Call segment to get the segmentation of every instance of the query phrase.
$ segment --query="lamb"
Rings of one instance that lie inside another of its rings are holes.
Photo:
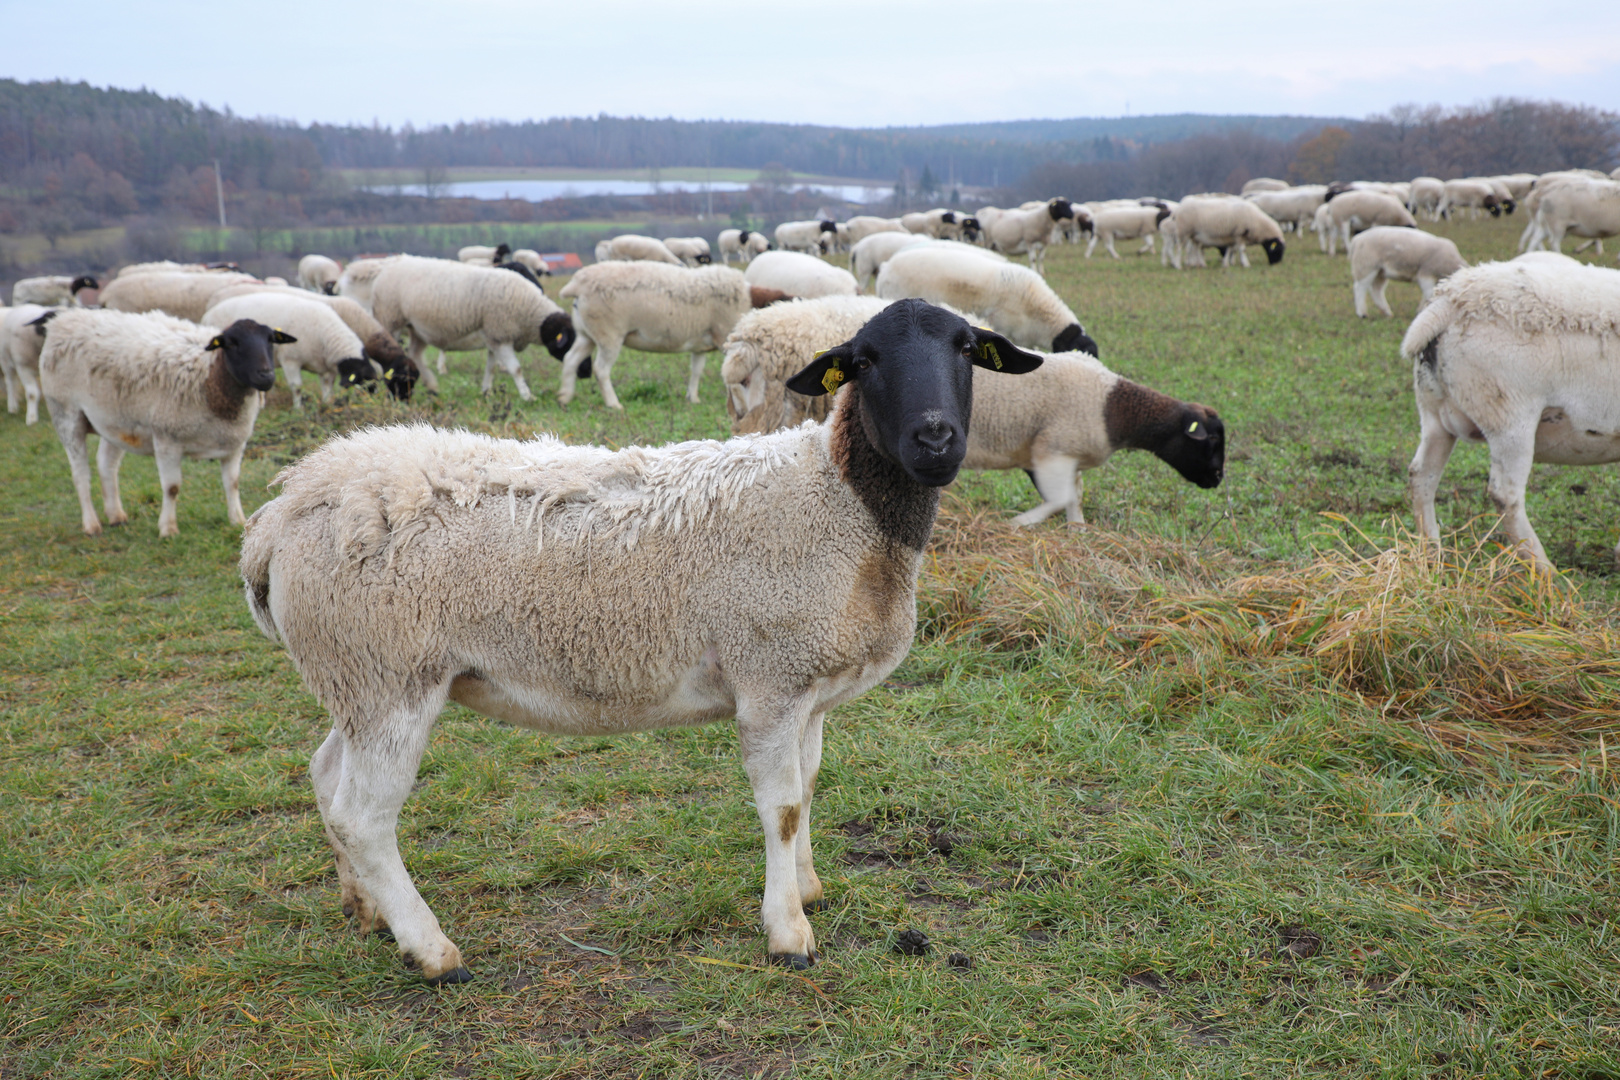
[[[729,265],[733,256],[737,256],[745,266],[756,256],[771,249],[771,241],[762,233],[756,231],[733,229],[727,229],[720,232],[717,239],[723,263]]]
[[[1499,217],[1503,209],[1494,188],[1483,180],[1457,179],[1444,182],[1444,197],[1438,209],[1439,214],[1449,219],[1453,209],[1461,207],[1470,210],[1470,220],[1477,220],[1481,208],[1488,211],[1492,217]]]
[[[1410,185],[1410,192],[1406,204],[1409,210],[1415,215],[1420,212],[1427,214],[1430,220],[1437,222],[1440,218],[1440,209],[1445,199],[1445,182],[1433,177],[1424,176],[1415,178]]]
[[[460,248],[457,253],[457,261],[477,266],[491,267],[507,261],[511,256],[511,249],[505,242],[493,247],[482,245],[470,245]]]
[[[1620,371],[1614,360],[1620,349],[1620,271],[1586,266],[1572,260],[1545,255],[1506,263],[1488,263],[1459,271],[1437,288],[1432,302],[1413,320],[1402,342],[1401,353],[1412,361],[1422,437],[1409,469],[1413,509],[1422,536],[1439,543],[1435,498],[1442,471],[1458,438],[1488,443],[1491,463],[1488,494],[1503,518],[1503,530],[1518,551],[1549,571],[1552,566],[1525,512],[1525,490],[1533,462],[1592,466],[1620,460]]]
[[[1394,315],[1384,295],[1387,280],[1416,281],[1422,292],[1422,306],[1429,303],[1437,283],[1467,266],[1454,241],[1406,227],[1374,226],[1350,240],[1348,251],[1352,274],[1355,310],[1358,317],[1366,318],[1368,296],[1388,318]]]
[[[816,962],[815,934],[804,914],[824,898],[813,864],[809,824],[825,712],[878,684],[906,656],[915,628],[915,585],[943,487],[957,476],[972,410],[970,365],[998,363],[1008,372],[1033,370],[1041,360],[949,313],[914,302],[894,305],[789,381],[795,392],[819,394],[846,384],[829,422],[766,435],[610,452],[542,437],[526,443],[419,426],[371,429],[335,439],[280,474],[281,493],[253,516],[239,563],[250,610],[263,633],[284,644],[307,687],[335,720],[309,771],[342,883],[344,909],[355,913],[361,934],[387,927],[406,961],[430,983],[460,983],[473,977],[410,880],[395,840],[396,818],[414,783],[434,719],[449,701],[544,732],[595,735],[716,721],[737,715],[743,759],[765,838],[766,882],[761,912],[771,960],[802,970]]]
[[[1310,225],[1317,210],[1325,202],[1327,189],[1325,185],[1305,185],[1281,190],[1267,190],[1246,197],[1280,225],[1285,231],[1291,227],[1297,234],[1302,234]]]
[[[910,233],[878,232],[869,235],[855,244],[850,253],[850,268],[856,279],[858,293],[864,293],[879,269],[892,255],[906,248],[933,242],[930,237]]]
[[[789,297],[806,298],[833,295],[854,295],[858,292],[856,280],[849,272],[812,256],[790,251],[771,251],[755,257],[748,265],[744,275],[750,285],[781,292]]]
[[[127,522],[118,487],[119,466],[127,450],[155,457],[163,492],[159,536],[177,535],[177,504],[184,456],[220,460],[229,523],[240,526],[244,521],[238,488],[242,456],[260,407],[260,393],[274,386],[274,345],[295,343],[291,335],[246,319],[218,331],[157,312],[143,314],[69,309],[49,317],[40,363],[40,385],[54,426],[68,458],[86,535],[99,535],[102,527],[92,504],[86,437],[92,430],[101,436],[97,462],[109,524]]]
[[[1126,207],[1107,208],[1093,214],[1093,232],[1085,251],[1085,257],[1090,258],[1098,242],[1102,242],[1107,253],[1116,259],[1120,259],[1114,243],[1116,239],[1146,239],[1138,254],[1151,252],[1158,232],[1159,224],[1172,213],[1168,207],[1134,205]]]
[[[903,214],[900,220],[903,228],[910,233],[924,235],[930,238],[973,241],[978,236],[979,224],[976,218],[948,209],[939,208],[928,211]]]
[[[283,294],[316,301],[329,307],[362,342],[362,356],[373,364],[385,380],[390,395],[400,400],[409,400],[417,380],[424,380],[430,390],[437,391],[439,385],[431,368],[418,369],[401,347],[397,339],[386,331],[370,312],[355,301],[345,297],[310,293],[301,289],[272,288],[265,285],[247,284],[233,286],[214,294],[210,302],[210,310],[222,302],[237,296],[270,293]]]
[[[583,362],[590,357],[604,402],[609,408],[622,409],[611,382],[611,370],[623,345],[651,352],[691,354],[687,401],[698,404],[698,389],[708,352],[717,349],[739,320],[753,307],[771,301],[776,295],[756,297],[742,273],[726,267],[708,267],[691,270],[641,262],[598,264],[575,273],[560,295],[573,300],[572,325],[576,335],[564,359],[558,399],[567,406],[575,395],[575,379]]]
[[[1129,448],[1149,450],[1199,488],[1214,489],[1224,476],[1224,424],[1213,408],[1181,401],[1120,377],[1091,356],[1070,353],[1047,356],[1026,384],[989,369],[974,372],[974,412],[963,469],[976,470],[1025,469],[1042,499],[1041,505],[1014,518],[1015,525],[1034,526],[1062,510],[1070,523],[1085,523],[1081,505],[1083,471],[1101,466],[1116,450]]]
[[[655,238],[636,234],[624,234],[596,244],[595,257],[597,262],[618,261],[648,261],[661,262],[677,266],[683,265],[680,259],[661,241]]]
[[[831,220],[785,222],[779,225],[774,232],[776,247],[783,251],[806,253],[825,253],[837,234],[837,223]]]
[[[858,215],[851,218],[844,224],[848,234],[849,241],[852,246],[874,233],[888,232],[903,233],[909,232],[898,218],[885,218],[869,215]]]
[[[1044,252],[1061,222],[1075,220],[1075,209],[1069,199],[1055,198],[1032,209],[1004,211],[994,216],[993,223],[985,221],[983,214],[977,216],[989,244],[994,249],[1007,255],[1028,252],[1031,270],[1044,277]]]
[[[886,299],[916,297],[974,314],[1021,346],[1055,352],[1078,350],[1098,356],[1097,343],[1086,334],[1073,312],[1037,274],[1018,265],[991,260],[971,251],[945,249],[941,242],[899,251],[884,264],[877,277],[877,295]]]
[[[130,313],[142,313],[158,311],[193,322],[200,322],[211,298],[216,292],[236,284],[257,283],[257,279],[250,275],[228,272],[191,273],[187,272],[147,272],[134,275],[120,275],[101,292],[100,301],[102,308]]]
[[[19,411],[18,388],[25,401],[25,425],[37,423],[40,394],[38,375],[39,356],[44,344],[42,317],[54,310],[38,304],[22,304],[12,308],[0,308],[0,369],[6,385],[8,411],[14,414]]]
[[[712,262],[711,250],[708,241],[700,237],[684,237],[680,238],[666,238],[663,243],[685,265],[689,267],[708,265]]]
[[[510,374],[522,400],[533,400],[516,354],[537,340],[560,361],[575,339],[569,317],[541,291],[514,273],[455,262],[404,256],[386,263],[372,282],[373,314],[388,333],[411,330],[409,357],[422,370],[426,345],[432,345],[442,350],[481,340],[487,351],[482,391],[491,392],[496,367]]]
[[[288,345],[276,350],[276,356],[292,394],[294,410],[302,410],[301,371],[310,371],[318,376],[321,400],[331,403],[344,361],[363,362],[363,346],[360,339],[331,308],[315,299],[267,291],[240,295],[211,306],[202,319],[202,324],[224,330],[240,320],[250,320],[282,330],[296,338],[296,345]]]
[[[299,260],[297,276],[299,286],[305,290],[330,296],[336,295],[338,283],[342,275],[342,266],[335,260],[319,254],[307,254]]]
[[[1339,242],[1343,243],[1348,254],[1351,238],[1359,232],[1377,226],[1404,227],[1416,230],[1417,221],[1397,198],[1377,192],[1351,190],[1335,196],[1325,203],[1327,232],[1327,253],[1334,256]]]
[[[1259,244],[1265,251],[1269,264],[1274,265],[1282,260],[1286,247],[1279,224],[1248,200],[1230,196],[1218,198],[1191,197],[1182,201],[1172,215],[1182,244],[1194,265],[1202,265],[1202,247],[1216,247],[1222,251],[1224,266],[1240,259],[1244,267],[1249,266],[1246,250],[1247,244]]]
[[[96,291],[101,286],[93,276],[80,275],[76,277],[60,276],[34,277],[19,280],[14,284],[11,302],[13,306],[28,304],[47,306],[80,306],[79,293],[84,290]]]
[[[824,421],[835,398],[828,395],[809,396],[786,390],[787,381],[810,364],[827,343],[847,340],[891,302],[873,297],[832,296],[808,300],[795,300],[771,305],[744,315],[723,344],[722,377],[727,389],[727,408],[734,435],[759,434],[794,426],[807,419]],[[880,233],[867,237],[862,244],[885,235]],[[926,238],[912,237],[926,244]]]

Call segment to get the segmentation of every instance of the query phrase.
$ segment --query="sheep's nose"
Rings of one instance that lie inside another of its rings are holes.
[[[922,424],[918,429],[915,437],[920,446],[931,454],[940,455],[945,453],[950,449],[955,436],[954,428],[945,421],[943,416],[937,413],[926,414]]]

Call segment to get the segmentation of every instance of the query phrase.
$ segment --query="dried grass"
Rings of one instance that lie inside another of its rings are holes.
[[[1409,533],[1374,539],[1350,530],[1340,517],[1310,562],[1294,565],[1266,564],[1260,573],[1234,555],[1093,528],[1021,530],[947,499],[918,591],[922,634],[948,640],[967,639],[997,651],[1051,647],[1108,651],[1107,662],[1122,679],[1181,674],[1202,687],[1203,698],[1265,690],[1290,695],[1318,695],[1361,704],[1446,744],[1541,754],[1570,754],[1601,737],[1620,735],[1620,632],[1614,613],[1586,602],[1568,581],[1532,571],[1513,555],[1479,539],[1437,556]]]

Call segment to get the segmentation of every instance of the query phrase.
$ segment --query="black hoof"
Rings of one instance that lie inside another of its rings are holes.
[[[815,959],[813,955],[809,956],[802,954],[770,954],[768,959],[771,963],[785,967],[791,970],[800,971],[807,970],[814,965]]]
[[[819,899],[808,902],[803,905],[803,911],[807,913],[814,913],[830,909],[833,905],[832,901],[824,897]]]
[[[382,940],[392,942],[396,940],[394,933],[389,927],[376,927],[372,932],[374,936]]]
[[[461,966],[433,978],[423,979],[427,984],[436,986],[460,984],[472,981],[474,976],[465,966]]]

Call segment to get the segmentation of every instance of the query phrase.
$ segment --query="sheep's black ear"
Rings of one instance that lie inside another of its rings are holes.
[[[978,366],[1004,373],[1019,374],[1030,372],[1041,366],[1044,358],[1037,354],[1020,349],[1003,336],[985,328],[973,327],[975,341],[973,363]]]
[[[1209,427],[1203,420],[1193,419],[1186,422],[1183,431],[1186,436],[1198,441],[1207,441],[1211,438]]]
[[[298,339],[287,333],[279,329],[273,329],[271,339],[274,344],[282,345],[296,343]]]
[[[852,375],[854,350],[852,343],[847,343],[819,353],[811,363],[784,384],[789,390],[811,397],[833,393]]]
[[[42,337],[46,335],[47,331],[47,324],[60,313],[58,310],[49,310],[37,318],[27,324],[33,327],[38,335]]]

